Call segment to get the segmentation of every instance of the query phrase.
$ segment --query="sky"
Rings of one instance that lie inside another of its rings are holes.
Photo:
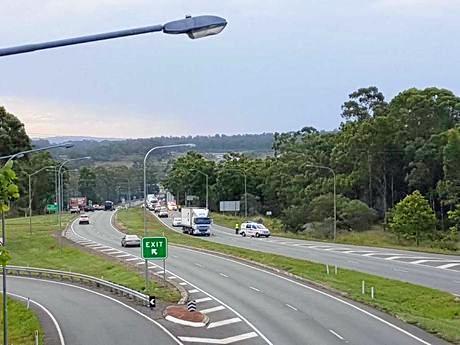
[[[460,36],[460,0],[153,0],[1,0],[0,5],[0,47],[6,47],[155,24],[161,24],[190,15],[214,14],[223,17],[229,22],[222,34],[193,41],[183,35],[176,36],[156,33],[0,58],[0,103],[24,122],[29,136],[40,137],[69,135],[126,138],[161,136],[283,132],[312,126],[320,130],[333,130],[341,124],[340,108],[350,93],[358,88],[375,85],[390,99],[402,90],[412,87],[422,88],[433,86],[447,88],[459,95],[460,49],[456,39]]]

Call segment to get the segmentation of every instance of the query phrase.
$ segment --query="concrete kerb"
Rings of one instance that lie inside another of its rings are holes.
[[[175,280],[167,279],[165,280],[172,285],[180,292],[181,296],[181,297],[177,304],[181,305],[185,305],[189,299],[189,295],[187,290],[177,282]],[[112,226],[118,230],[119,231],[123,233],[125,229],[118,224],[117,219],[117,211],[115,211],[115,214],[113,218],[112,216]]]

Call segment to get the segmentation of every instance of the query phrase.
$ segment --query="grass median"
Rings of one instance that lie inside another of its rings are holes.
[[[35,313],[31,310],[27,308],[25,303],[9,298],[8,299],[8,321],[9,325],[8,330],[8,339],[10,344],[35,345],[35,331],[38,331],[39,337],[39,343],[40,345],[44,344],[43,333],[39,320]],[[3,344],[3,326],[0,328],[0,338]],[[0,298],[0,310],[3,310],[3,304]],[[1,324],[3,325],[3,319]]]
[[[414,324],[428,331],[456,344],[460,344],[460,300],[451,294],[424,287],[359,272],[339,268],[336,276],[332,268],[329,275],[326,274],[325,265],[297,259],[220,244],[172,231],[159,222],[156,218],[149,214],[147,228],[149,235],[166,235],[171,244],[180,244],[214,251],[229,254],[286,271],[344,293],[351,299],[365,303],[399,318],[409,323]],[[138,207],[117,212],[117,222],[131,233],[143,235],[143,210]],[[376,290],[375,299],[371,299],[368,289],[365,295],[361,294],[361,281],[366,281],[366,287],[374,286]]]
[[[374,228],[366,231],[338,232],[336,243],[396,249],[423,252],[443,254],[460,255],[460,242],[457,245],[458,250],[454,250],[444,249],[434,246],[435,243],[427,241],[421,243],[418,247],[408,241],[398,240],[395,234],[389,231],[384,231],[378,226],[374,226]],[[263,219],[264,224],[270,229],[272,235],[281,237],[304,240],[327,242],[331,242],[331,239],[322,239],[314,237],[306,233],[301,232],[297,233],[285,231],[279,219],[266,217],[256,216],[246,218],[238,216],[226,215],[214,212],[212,215],[213,221],[217,224],[231,229],[235,229],[235,224],[240,224],[247,220],[257,221]]]
[[[158,298],[170,302],[176,302],[181,298],[179,293],[176,289],[162,287],[154,281],[151,282],[149,290],[145,291],[144,279],[135,269],[104,257],[64,243],[61,250],[58,238],[58,225],[56,225],[56,216],[49,215],[45,216],[33,216],[33,234],[29,234],[28,218],[18,218],[8,219],[6,223],[7,239],[7,247],[12,257],[9,265],[27,266],[53,269],[76,272],[100,278],[140,291],[154,295]],[[67,223],[72,220],[71,215],[66,215],[62,218]]]

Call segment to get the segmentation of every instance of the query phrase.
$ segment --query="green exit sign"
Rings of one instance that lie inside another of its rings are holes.
[[[166,237],[143,237],[142,240],[142,247],[141,245],[142,253],[142,259],[166,259],[168,254],[168,243]]]

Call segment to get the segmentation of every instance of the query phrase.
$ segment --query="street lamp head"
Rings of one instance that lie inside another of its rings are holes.
[[[169,34],[186,34],[192,39],[196,39],[218,34],[224,29],[228,22],[223,18],[216,16],[205,15],[194,17],[188,16],[184,19],[179,20],[170,22],[165,24],[163,28],[163,32]]]
[[[196,145],[192,143],[188,144],[186,144],[183,146],[190,147],[196,147]]]
[[[75,145],[71,143],[64,143],[66,144],[62,144],[62,147],[68,149],[66,148],[71,148]]]
[[[91,159],[91,156],[85,156],[87,157],[83,157],[82,159],[87,159],[85,160]]]

